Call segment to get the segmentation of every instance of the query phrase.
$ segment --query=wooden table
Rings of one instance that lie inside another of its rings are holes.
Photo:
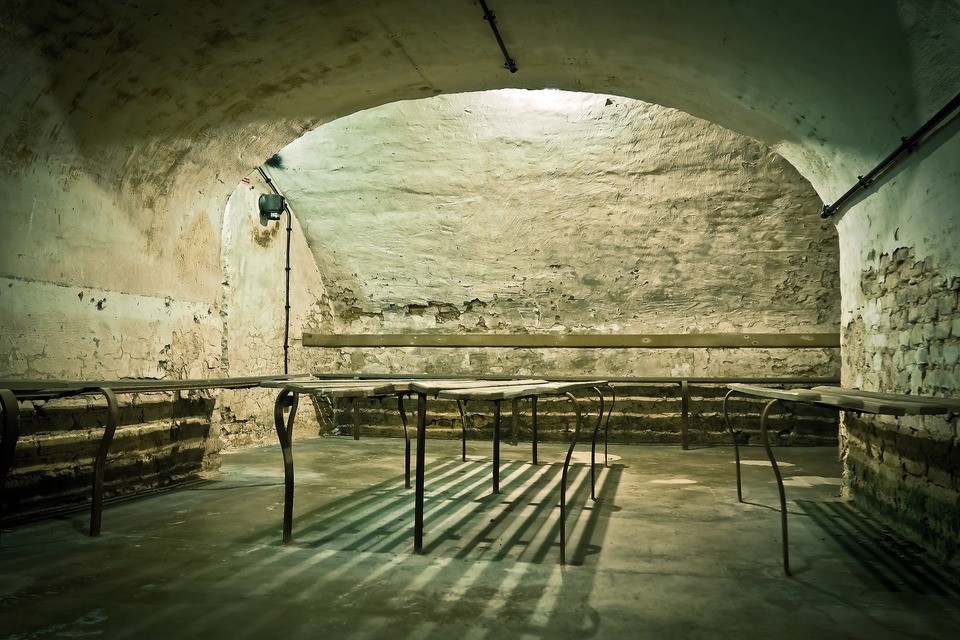
[[[95,457],[91,497],[91,510],[89,535],[96,538],[101,532],[106,460],[119,422],[118,394],[173,392],[198,390],[254,388],[269,380],[289,380],[307,376],[293,375],[267,376],[175,380],[171,379],[65,380],[0,380],[0,407],[3,411],[3,426],[0,435],[0,510],[7,476],[13,465],[15,451],[20,431],[20,418],[19,401],[46,400],[84,395],[103,395],[107,403],[107,422]]]
[[[909,415],[935,415],[960,412],[960,400],[923,396],[862,391],[857,389],[828,386],[820,386],[809,389],[778,389],[746,384],[729,384],[723,405],[724,420],[733,440],[735,456],[738,500],[743,503],[739,448],[729,419],[728,404],[731,395],[735,393],[768,399],[761,413],[761,438],[777,482],[780,502],[783,566],[786,575],[790,576],[786,496],[782,476],[769,442],[767,418],[776,402],[797,402],[832,408],[842,411],[900,416]]]
[[[572,392],[587,389],[595,390],[601,400],[597,423],[593,433],[594,452],[597,431],[604,415],[604,398],[598,387],[606,385],[606,381],[585,381],[583,382],[537,382],[526,384],[515,384],[508,386],[483,387],[467,389],[452,389],[442,390],[437,393],[438,397],[457,400],[458,404],[468,400],[493,401],[494,407],[493,493],[499,493],[499,467],[501,402],[505,400],[517,401],[522,398],[530,398],[535,399],[542,396],[564,396],[573,403],[576,415],[575,429],[565,459],[561,476],[560,491],[560,562],[565,565],[566,533],[565,529],[566,511],[566,491],[568,470],[573,451],[578,441],[582,423],[582,414],[578,399]],[[595,499],[594,460],[591,455],[591,499]]]
[[[284,504],[282,534],[283,544],[289,544],[292,539],[292,526],[295,482],[294,465],[292,452],[293,436],[293,427],[299,402],[299,396],[304,393],[324,396],[332,398],[348,398],[352,401],[358,398],[371,398],[397,394],[397,384],[393,381],[371,381],[265,381],[262,386],[279,389],[274,408],[275,426],[281,448],[284,467]],[[406,444],[405,475],[406,487],[410,486],[410,440],[407,428],[406,414],[403,406],[402,395],[398,395],[398,407],[403,422]],[[358,407],[354,403],[354,439],[360,439]],[[284,411],[289,412],[285,421]]]
[[[264,382],[262,386],[280,389],[275,404],[275,423],[283,454],[285,483],[283,531],[283,544],[291,543],[294,487],[294,469],[292,453],[292,432],[300,393],[308,393],[344,398],[379,397],[394,394],[401,398],[398,404],[406,435],[407,425],[401,397],[406,394],[417,394],[417,443],[414,492],[414,553],[421,553],[423,548],[425,478],[426,415],[428,399],[440,397],[462,401],[473,399],[494,400],[496,409],[494,443],[494,493],[499,491],[500,401],[543,396],[566,396],[573,402],[577,417],[573,441],[566,457],[561,485],[561,562],[565,562],[565,489],[567,468],[581,428],[582,415],[578,401],[572,392],[584,389],[597,389],[601,404],[593,439],[595,452],[596,435],[604,412],[604,398],[598,387],[606,385],[606,381],[584,381],[561,383],[536,380],[377,379],[360,380],[314,380],[272,381]],[[409,435],[407,441],[407,487],[409,484]],[[591,485],[593,491],[593,463],[591,463]],[[466,433],[464,428],[464,458]]]

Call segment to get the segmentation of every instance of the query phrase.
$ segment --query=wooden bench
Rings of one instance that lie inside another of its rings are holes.
[[[304,347],[341,349],[356,348],[411,348],[450,349],[469,348],[589,350],[604,349],[646,350],[651,349],[840,349],[840,333],[796,332],[643,334],[625,333],[597,334],[593,333],[443,333],[385,334],[330,334],[303,332],[302,343]],[[684,450],[689,449],[689,422],[690,384],[697,381],[728,382],[751,382],[749,378],[697,378],[688,376],[669,378],[612,378],[604,376],[611,383],[628,380],[673,381],[680,386],[681,402],[681,445]],[[758,377],[754,382],[769,382]],[[832,382],[836,379],[824,379],[820,382]],[[803,384],[808,384],[808,380],[798,379]]]
[[[680,444],[685,451],[690,448],[691,415],[694,396],[693,389],[697,387],[712,387],[725,388],[730,384],[793,385],[817,385],[840,382],[837,376],[624,376],[614,377],[604,377],[608,384],[603,388],[611,393],[610,411],[618,398],[617,390],[644,385],[664,385],[678,390],[680,402]],[[426,380],[434,377],[424,374],[379,374],[314,372],[313,376],[318,379],[332,381],[359,380]],[[543,376],[543,380],[550,382],[570,382],[589,381],[590,377],[574,376]],[[443,379],[451,381],[469,381],[490,382],[503,378],[467,376],[454,376]],[[605,453],[608,447],[608,429],[605,429]],[[516,444],[516,422],[514,419],[513,444]],[[464,450],[466,436],[464,427]]]
[[[729,384],[729,390],[724,399],[723,413],[727,428],[733,439],[736,467],[736,476],[738,500],[743,503],[739,448],[728,416],[728,401],[734,393],[768,399],[761,413],[760,425],[762,441],[777,482],[780,502],[782,554],[784,572],[790,577],[786,495],[782,476],[769,441],[767,420],[772,408],[779,402],[789,402],[811,404],[843,411],[900,416],[911,415],[939,415],[960,412],[960,400],[914,395],[871,392],[850,388],[827,386],[819,386],[809,389],[779,389],[747,384]]]

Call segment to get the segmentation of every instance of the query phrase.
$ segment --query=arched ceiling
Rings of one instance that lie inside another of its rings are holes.
[[[664,2],[540,0],[501,0],[493,5],[502,34],[521,71],[510,75],[476,1],[362,0],[263,4],[256,2],[109,1],[32,3],[3,1],[4,60],[22,62],[4,71],[4,99],[14,108],[4,127],[6,146],[40,133],[74,143],[83,155],[108,159],[124,181],[151,181],[182,170],[186,162],[198,167],[250,168],[309,128],[341,115],[400,99],[499,87],[556,88],[622,95],[677,108],[778,147],[802,164],[803,146],[828,147],[824,160],[841,153],[861,161],[891,147],[888,131],[907,132],[951,95],[957,76],[955,53],[957,2],[849,0],[811,0],[772,3],[762,0],[711,3],[694,0]],[[42,130],[53,119],[63,120],[56,132]],[[30,151],[20,148],[17,160],[28,160]]]
[[[752,137],[778,150],[809,179],[824,200],[831,200],[953,95],[959,79],[960,2],[915,0],[794,0],[772,3],[766,0],[635,2],[631,0],[499,0],[492,3],[504,39],[520,70],[513,75],[504,69],[502,56],[476,0],[399,0],[287,1],[282,3],[91,0],[87,2],[0,0],[0,53],[5,61],[0,84],[2,169],[12,234],[30,241],[33,233],[58,234],[68,243],[42,260],[43,278],[69,278],[79,268],[62,260],[63,253],[91,248],[68,246],[74,232],[62,217],[83,216],[144,247],[136,262],[89,261],[79,270],[89,274],[152,273],[148,258],[202,261],[210,267],[199,288],[214,286],[217,251],[186,255],[194,239],[214,232],[228,195],[243,175],[307,130],[343,115],[398,100],[492,88],[557,88],[626,96],[674,107]],[[48,221],[13,215],[12,211],[57,211]],[[2,271],[19,276],[25,267],[0,257]],[[189,280],[186,270],[169,283]]]

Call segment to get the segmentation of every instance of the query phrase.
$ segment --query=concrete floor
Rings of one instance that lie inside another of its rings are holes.
[[[412,491],[402,488],[402,440],[327,438],[296,442],[297,494],[293,546],[281,547],[282,473],[278,446],[226,454],[221,479],[106,507],[100,539],[86,538],[86,513],[18,526],[4,532],[0,552],[0,639],[83,637],[126,638],[640,638],[953,638],[960,623],[960,585],[930,561],[837,501],[840,469],[834,449],[778,448],[788,486],[793,579],[782,573],[776,487],[761,448],[746,450],[745,503],[736,502],[731,448],[721,447],[682,451],[677,447],[613,446],[611,467],[598,476],[598,503],[589,503],[589,475],[581,463],[573,473],[568,551],[573,564],[558,566],[556,488],[564,449],[558,445],[541,445],[541,466],[528,465],[529,445],[504,448],[501,495],[490,495],[489,443],[471,443],[468,462],[460,462],[456,441],[428,441],[426,555],[412,556]]]

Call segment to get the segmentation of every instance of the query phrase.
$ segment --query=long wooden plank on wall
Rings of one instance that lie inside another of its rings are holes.
[[[840,337],[838,333],[762,333],[742,334],[736,333],[702,334],[331,334],[303,333],[303,345],[307,347],[429,347],[452,348],[477,347],[526,348],[607,348],[614,349],[631,348],[840,348]]]

